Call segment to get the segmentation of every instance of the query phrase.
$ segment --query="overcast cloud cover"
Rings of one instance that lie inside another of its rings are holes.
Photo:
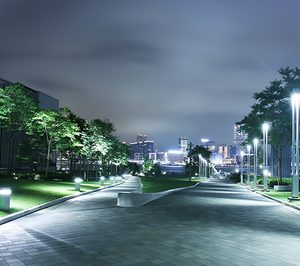
[[[248,113],[253,102],[252,96],[254,92],[262,90],[270,81],[275,79],[279,68],[288,66],[299,67],[300,51],[300,0],[255,0],[249,1],[231,0],[183,1],[165,0],[106,1],[98,0],[0,0],[0,77],[13,81],[18,81],[59,99],[62,106],[68,106],[79,115],[88,119],[108,117],[118,129],[117,133],[123,140],[130,141],[134,140],[137,133],[146,133],[161,149],[175,147],[180,136],[186,136],[196,145],[202,137],[207,137],[215,140],[219,143],[233,143],[233,124]]]

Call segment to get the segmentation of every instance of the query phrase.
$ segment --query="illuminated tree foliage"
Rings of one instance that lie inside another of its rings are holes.
[[[15,147],[15,138],[18,134],[26,129],[27,121],[30,121],[36,112],[38,108],[37,104],[32,97],[29,92],[25,89],[23,85],[18,83],[8,86],[4,89],[1,89],[0,96],[1,111],[0,112],[1,127],[6,129],[8,133],[8,173],[10,174],[12,170],[13,166],[13,161],[16,150],[19,147]]]
[[[260,92],[254,94],[255,104],[252,105],[250,113],[243,118],[239,123],[241,126],[241,130],[247,131],[249,143],[256,137],[256,138],[262,139],[262,125],[265,121],[270,122],[271,126],[269,134],[269,143],[271,144],[273,153],[275,155],[277,162],[277,172],[274,174],[281,178],[283,174],[282,169],[291,163],[288,159],[285,163],[284,160],[287,156],[284,155],[286,149],[289,153],[291,137],[291,112],[290,97],[293,90],[300,87],[300,69],[283,68],[278,71],[281,76],[281,79],[270,82],[270,85]]]
[[[40,110],[33,116],[32,120],[27,122],[27,133],[34,137],[42,137],[45,142],[47,147],[46,160],[46,166],[45,177],[47,180],[49,168],[50,155],[53,148],[59,149],[63,147],[68,141],[68,144],[76,142],[75,136],[79,134],[79,129],[77,125],[68,119],[68,117],[63,116],[61,112],[57,112],[50,110]]]

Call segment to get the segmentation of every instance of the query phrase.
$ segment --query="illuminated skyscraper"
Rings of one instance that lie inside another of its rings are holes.
[[[234,124],[234,145],[236,148],[236,160],[239,165],[240,161],[240,154],[242,150],[242,144],[247,138],[248,137],[245,131],[241,130],[240,125]]]
[[[180,149],[182,152],[183,157],[186,158],[187,158],[188,151],[187,153],[188,145],[188,139],[185,137],[181,138],[179,138],[179,143]]]

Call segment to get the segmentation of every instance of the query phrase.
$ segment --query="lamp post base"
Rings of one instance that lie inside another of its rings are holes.
[[[300,201],[300,198],[298,197],[288,197],[288,200],[291,201]]]

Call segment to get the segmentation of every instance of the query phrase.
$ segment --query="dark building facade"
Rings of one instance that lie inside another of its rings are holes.
[[[38,104],[41,109],[45,109],[58,110],[59,108],[59,100],[56,99],[42,92],[34,90],[22,84],[21,84],[30,94],[33,98]],[[0,127],[0,168],[8,168],[9,139],[8,134],[5,129]],[[14,143],[14,149],[17,150],[21,143],[25,140],[26,136],[24,133],[20,132],[15,136]],[[0,88],[4,88],[15,83],[0,78]],[[14,158],[13,163],[14,167],[19,168],[25,167],[27,165],[20,162]]]

